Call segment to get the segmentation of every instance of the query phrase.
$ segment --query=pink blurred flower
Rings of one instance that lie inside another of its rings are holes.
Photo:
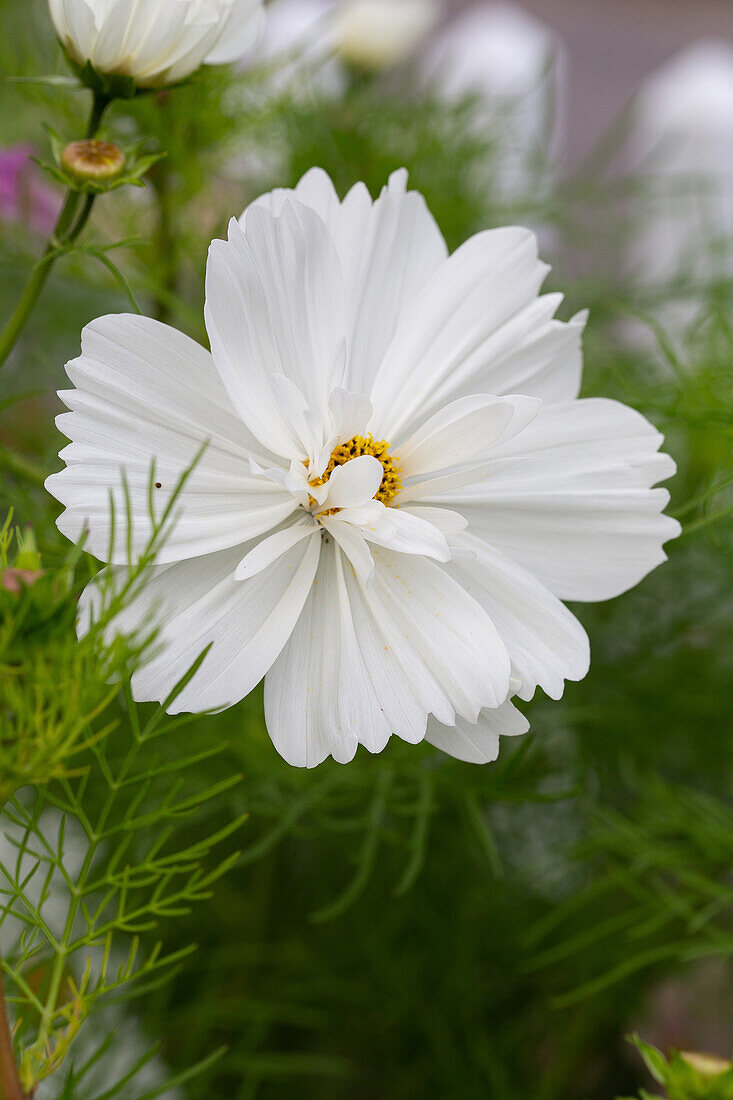
[[[43,571],[35,570],[29,570],[14,568],[8,568],[4,570],[0,570],[0,588],[8,592],[12,595],[20,595],[23,587],[32,587],[40,577],[44,576]]]
[[[24,145],[17,145],[0,149],[0,221],[21,223],[38,234],[48,234],[53,230],[60,208],[60,197],[40,179],[38,167],[28,158],[34,153],[31,147]]]

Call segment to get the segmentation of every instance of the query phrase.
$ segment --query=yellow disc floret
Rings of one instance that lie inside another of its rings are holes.
[[[322,476],[310,482],[315,488],[326,483],[337,466],[341,466],[353,459],[366,455],[374,457],[381,463],[384,472],[382,481],[375,499],[388,506],[402,489],[402,484],[398,460],[389,453],[389,444],[386,440],[377,441],[370,435],[354,437],[350,440],[337,446],[332,453],[328,464]]]

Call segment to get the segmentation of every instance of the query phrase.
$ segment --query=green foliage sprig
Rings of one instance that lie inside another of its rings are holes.
[[[211,782],[198,778],[201,765],[223,750],[222,742],[187,752],[176,751],[175,735],[193,716],[170,718],[167,711],[206,658],[204,651],[164,702],[144,716],[133,701],[130,682],[141,653],[155,642],[155,634],[146,628],[139,637],[119,638],[114,629],[118,615],[135,598],[175,519],[178,498],[195,464],[195,459],[158,519],[151,504],[156,469],[150,471],[151,535],[140,557],[113,575],[104,571],[96,584],[97,601],[87,634],[76,641],[74,560],[52,575],[42,575],[19,595],[6,593],[0,652],[0,711],[4,716],[2,751],[4,851],[0,858],[0,927],[6,947],[1,967],[15,1019],[14,1036],[21,1084],[27,1095],[64,1064],[84,1023],[100,1001],[147,992],[169,976],[193,949],[191,945],[166,953],[160,942],[148,942],[159,922],[181,917],[203,899],[238,858],[236,852],[210,864],[211,851],[238,830],[246,815],[241,814],[208,830],[201,826],[214,802],[240,782],[237,773]],[[84,1077],[84,1068],[69,1072],[66,1096]],[[8,520],[0,546],[6,561],[10,545]],[[193,817],[199,824],[194,840],[184,830]]]
[[[653,1046],[641,1040],[635,1033],[628,1040],[637,1048],[654,1080],[665,1088],[668,1100],[733,1100],[733,1065],[711,1056],[688,1054],[673,1050],[667,1058]],[[641,1089],[639,1095],[640,1100],[656,1100],[647,1090]]]

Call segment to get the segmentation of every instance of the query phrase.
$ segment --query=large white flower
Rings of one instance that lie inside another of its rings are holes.
[[[159,87],[175,83],[190,75],[204,63],[217,64],[239,60],[254,43],[260,31],[264,15],[262,0],[49,0],[50,13],[59,38],[73,60],[82,66],[88,62],[101,74],[131,76],[139,87]]]
[[[538,685],[557,699],[566,679],[581,679],[590,664],[586,633],[560,600],[605,600],[631,587],[665,558],[661,545],[680,530],[663,512],[669,494],[650,487],[674,473],[673,461],[658,452],[662,437],[640,414],[611,400],[580,400],[582,314],[566,324],[554,319],[561,295],[537,296],[547,273],[531,233],[515,227],[480,232],[451,256],[420,194],[406,192],[406,173],[397,173],[376,203],[360,183],[340,203],[328,176],[315,168],[294,189],[266,195],[230,226],[228,241],[214,241],[208,263],[206,317],[212,352],[160,323],[134,316],[103,317],[85,329],[81,356],[66,367],[75,388],[61,395],[69,410],[57,422],[72,443],[61,453],[67,466],[47,486],[66,507],[59,528],[99,557],[120,565],[150,537],[149,468],[155,459],[157,509],[163,510],[182,472],[206,440],[208,444],[181,497],[182,514],[141,597],[123,614],[119,627],[131,631],[156,615],[160,648],[133,679],[140,700],[163,700],[210,642],[204,663],[174,704],[177,710],[195,711],[235,704],[265,676],[266,719],[275,746],[291,764],[313,766],[329,756],[348,762],[360,743],[378,753],[393,733],[410,742],[429,741],[463,760],[494,760],[501,734],[523,733],[528,725],[509,699],[530,699]],[[111,531],[109,494],[116,500],[116,528]],[[122,469],[130,489],[128,531]]]

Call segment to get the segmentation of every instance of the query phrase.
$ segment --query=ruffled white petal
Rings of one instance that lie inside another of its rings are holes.
[[[508,700],[499,708],[482,710],[477,723],[473,724],[459,718],[454,726],[443,725],[431,718],[427,726],[426,740],[449,755],[469,763],[482,764],[494,762],[499,756],[501,736],[521,736],[529,730],[529,722]]]
[[[370,585],[373,579],[375,568],[374,560],[368,544],[362,533],[355,524],[345,521],[338,514],[334,516],[326,516],[321,521],[325,530],[346,557],[356,576],[364,585]]]
[[[259,683],[286,644],[311,590],[318,565],[321,539],[313,538],[299,543],[251,580],[237,581],[234,574],[243,552],[241,548],[154,569],[136,599],[115,618],[114,629],[126,635],[137,632],[145,636],[155,627],[158,631],[151,655],[133,676],[132,687],[136,700],[164,702],[209,644],[211,648],[200,669],[170,707],[170,713],[196,712],[227,707],[241,700]],[[81,628],[99,597],[96,582],[92,582],[82,599]]]
[[[376,571],[372,586],[365,594],[374,615],[387,624],[393,644],[411,651],[410,667],[404,670],[408,681],[416,664],[422,665],[434,677],[454,712],[474,722],[481,708],[498,706],[506,699],[509,689],[510,663],[506,648],[490,618],[480,606],[448,573],[444,567],[426,558],[393,553],[375,548]],[[433,706],[426,708],[438,714]]]
[[[302,451],[301,444],[281,411],[270,382],[273,375],[283,375],[295,385],[323,424],[327,420],[329,395],[342,380],[331,377],[339,346],[345,337],[344,294],[338,258],[330,236],[322,220],[303,204],[290,200],[275,218],[262,206],[249,212],[245,231],[232,220],[227,241],[214,241],[210,249],[206,288],[206,320],[215,363],[236,410],[255,436],[274,452],[290,460]]]
[[[316,212],[329,229],[339,257],[346,290],[350,355],[346,385],[357,392],[368,393],[389,343],[432,275],[447,258],[447,249],[443,238],[421,194],[407,191],[407,174],[403,171],[395,172],[377,201],[373,203],[365,186],[359,182],[340,203],[330,178],[322,169],[314,168],[307,173],[293,191],[281,189],[262,196],[243,214],[244,225],[261,204],[276,216],[291,196]]]
[[[436,271],[400,325],[384,357],[371,393],[374,410],[372,430],[390,439],[406,433],[445,404],[467,394],[484,393],[499,395],[518,393],[541,398],[571,398],[577,395],[580,376],[580,321],[575,322],[567,341],[558,341],[557,335],[568,327],[551,319],[560,299],[555,295],[536,297],[549,269],[537,259],[537,241],[531,232],[516,227],[485,231],[470,239]]]
[[[215,46],[207,55],[205,59],[206,63],[214,65],[239,61],[255,46],[262,33],[265,23],[265,14],[261,0],[234,0],[230,13],[219,32],[218,40]]]
[[[146,548],[152,533],[152,515],[159,522],[186,472],[194,465],[174,508],[177,517],[156,557],[160,563],[194,557],[241,543],[277,526],[298,506],[286,489],[252,475],[248,448],[255,442],[235,415],[207,351],[178,331],[144,317],[122,315],[99,318],[83,331],[81,356],[67,365],[67,374],[77,388],[60,394],[71,411],[58,417],[58,427],[72,442],[60,453],[67,467],[47,480],[47,489],[66,506],[58,527],[75,542],[88,532],[84,547],[101,560],[126,563]]]
[[[354,510],[347,510],[334,517],[336,524],[347,523],[356,528],[363,538],[369,542],[401,553],[421,555],[443,562],[450,561],[451,553],[445,536],[438,526],[414,513],[396,508],[386,508],[381,504],[373,516],[364,517]]]
[[[590,662],[590,646],[585,630],[572,613],[540,582],[509,558],[468,532],[456,535],[456,542],[471,552],[449,567],[452,574],[489,614],[507,648],[512,664],[512,675],[522,682],[516,693],[524,700],[531,699],[538,685],[553,699],[559,699],[563,693],[565,680],[579,681],[587,674]]]
[[[496,706],[504,702],[509,688],[509,661],[503,646],[486,614],[440,567],[420,558],[408,558],[377,550],[375,578],[369,589],[360,583],[333,544],[323,549],[318,576],[302,616],[286,647],[265,680],[265,705],[268,728],[279,752],[294,766],[314,767],[331,754],[339,762],[351,760],[360,742],[373,752],[381,751],[391,733],[413,743],[423,739],[430,712],[452,724],[457,713],[475,722],[487,698]]]
[[[481,481],[492,467],[492,456],[498,446],[522,433],[538,414],[541,404],[540,399],[514,395],[504,398],[474,396],[460,399],[436,414],[405,443],[398,445],[400,468],[403,478],[403,488],[397,500],[400,507],[410,502],[437,498],[441,495]]]
[[[250,550],[237,567],[235,574],[236,580],[247,580],[261,573],[300,542],[307,538],[317,536],[320,540],[320,529],[313,517],[307,516],[289,525],[260,541],[254,548]]]
[[[484,395],[472,395],[453,402],[436,413],[404,442],[397,443],[400,469],[403,479],[424,476],[468,463],[491,450],[499,441],[515,434],[536,416],[541,403],[536,399],[520,397],[500,398]]]
[[[364,433],[373,413],[371,402],[363,395],[355,394],[341,388],[335,388],[328,399],[331,416],[331,423],[337,443],[344,443],[356,436]]]
[[[425,520],[439,529],[444,535],[452,537],[467,528],[468,522],[461,514],[450,509],[440,506],[423,506],[410,504],[401,510],[406,511],[413,515]]]
[[[355,633],[352,610],[345,584],[340,553],[332,546],[324,548],[315,584],[292,636],[265,681],[265,707],[268,730],[279,753],[293,766],[315,767],[329,756],[344,764],[352,759],[361,741],[373,752],[379,752],[386,744],[392,731],[376,693]]]
[[[429,502],[441,502],[458,509],[469,521],[472,530],[528,570],[561,599],[592,601],[610,598],[631,588],[666,558],[662,545],[679,534],[679,523],[662,513],[670,498],[667,490],[650,488],[675,473],[674,460],[658,451],[663,438],[645,418],[632,409],[609,400],[592,399],[543,407],[535,421],[509,443],[499,445],[476,485],[423,498]]]

